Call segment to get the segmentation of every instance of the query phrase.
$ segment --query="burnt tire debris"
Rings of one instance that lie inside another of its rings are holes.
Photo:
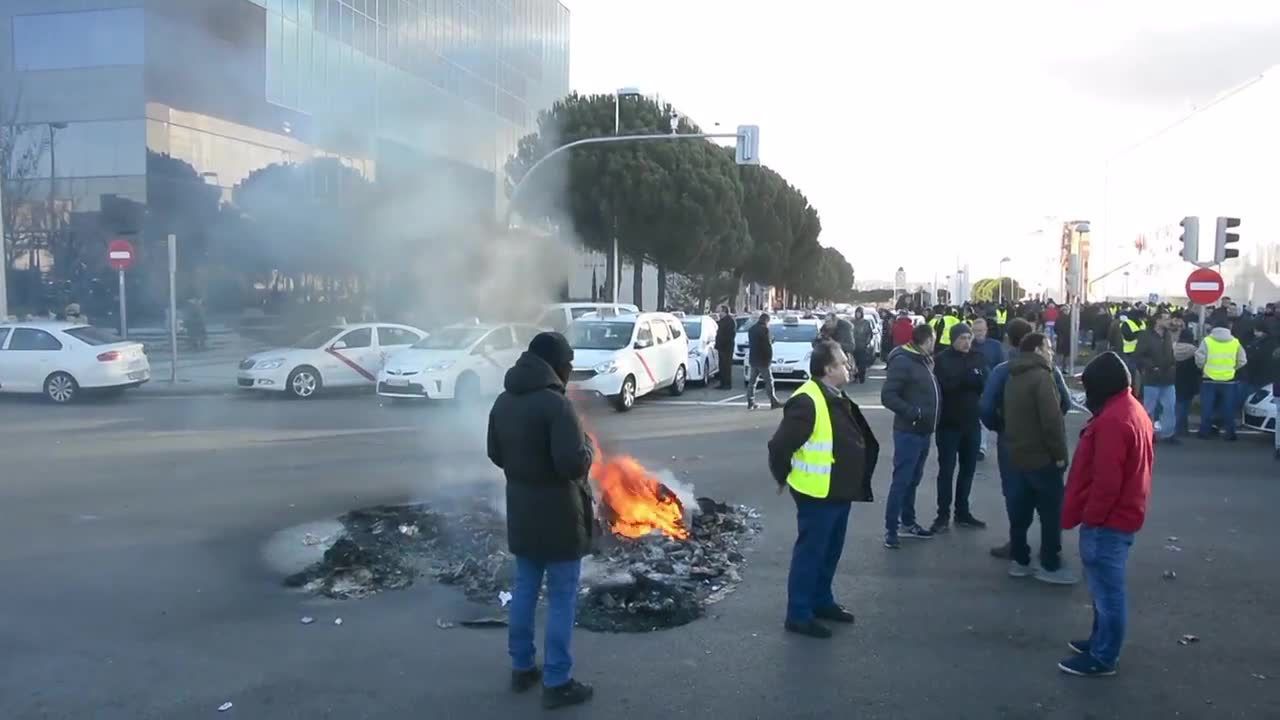
[[[501,606],[500,594],[514,587],[514,560],[506,548],[505,518],[492,508],[478,505],[464,510],[436,508],[426,504],[384,505],[351,511],[340,518],[344,530],[319,562],[285,579],[286,586],[337,599],[358,599],[386,590],[404,589],[423,576],[461,589],[470,600],[489,606]],[[760,514],[750,507],[729,505],[698,497],[698,510],[691,515],[689,540],[677,540],[656,534],[633,540],[603,531],[591,563],[601,569],[598,580],[585,577],[578,601],[577,624],[584,629],[603,632],[646,632],[685,625],[703,616],[707,608],[731,594],[742,580],[747,541],[760,531]]]

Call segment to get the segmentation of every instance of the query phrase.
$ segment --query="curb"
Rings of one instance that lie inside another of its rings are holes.
[[[206,397],[231,396],[239,394],[241,391],[233,385],[229,387],[194,384],[185,384],[180,380],[176,383],[171,383],[166,379],[153,379],[137,389],[135,397]]]

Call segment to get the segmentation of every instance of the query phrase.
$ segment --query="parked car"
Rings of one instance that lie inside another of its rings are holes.
[[[803,382],[809,379],[809,362],[813,347],[813,341],[818,337],[821,321],[816,319],[803,319],[788,315],[778,324],[770,324],[773,341],[773,358],[771,370],[776,382]]]
[[[142,344],[123,340],[108,332],[85,324],[57,321],[33,321],[0,324],[0,392],[42,394],[50,401],[61,404],[72,402],[84,392],[94,390],[119,391],[137,387],[151,379],[150,365]]]
[[[500,392],[505,375],[540,329],[530,325],[496,324],[462,324],[444,328],[407,348],[392,353],[378,376],[377,395],[390,398],[473,401]]]
[[[539,327],[566,333],[573,321],[588,315],[593,319],[607,319],[623,315],[640,313],[639,308],[631,304],[588,302],[555,303],[546,307],[537,320],[533,324]]]
[[[673,395],[683,394],[688,378],[688,341],[680,320],[667,313],[640,313],[607,319],[575,321],[570,327],[569,340],[575,354],[570,382],[571,389],[592,395],[609,398],[618,410],[625,412],[633,407],[637,399],[657,390],[666,389]]]
[[[1244,424],[1248,427],[1267,432],[1276,432],[1277,413],[1271,386],[1266,386],[1261,390],[1257,391],[1247,398],[1244,407]]]
[[[689,343],[688,368],[688,381],[705,385],[713,378],[717,377],[720,371],[719,356],[715,349],[718,326],[716,320],[709,316],[689,316],[680,319]]]
[[[735,325],[736,327],[733,362],[736,365],[741,365],[745,363],[745,359],[748,347],[748,331],[751,325],[755,323],[760,314],[759,312],[750,314],[735,316]]]
[[[237,384],[241,389],[285,393],[294,398],[309,399],[327,388],[373,386],[389,354],[405,349],[427,337],[427,332],[411,326],[383,323],[359,323],[321,327],[288,346],[252,354],[240,363]]]

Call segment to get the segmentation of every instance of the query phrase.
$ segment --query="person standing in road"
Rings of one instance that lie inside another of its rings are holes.
[[[1093,626],[1089,639],[1067,643],[1075,654],[1057,665],[1062,671],[1076,676],[1095,677],[1115,674],[1127,626],[1126,587],[1126,563],[1137,532],[1143,527],[1151,489],[1153,461],[1153,426],[1143,407],[1131,396],[1128,369],[1116,354],[1109,352],[1096,357],[1083,372],[1087,408],[1093,414],[1083,430],[1072,461],[1061,519],[1061,528],[1069,530],[1079,526],[1080,555],[1093,606]]]
[[[855,381],[860,384],[865,384],[868,370],[874,359],[871,353],[872,337],[874,329],[870,321],[865,317],[862,308],[856,308],[852,328],[855,375]]]
[[[1004,394],[1004,417],[1010,467],[1014,476],[1010,483],[1011,559],[1009,574],[1014,577],[1034,576],[1045,583],[1068,585],[1079,581],[1061,562],[1061,513],[1063,497],[1063,475],[1067,465],[1068,453],[1064,419],[1054,376],[1053,348],[1049,339],[1041,333],[1031,333],[1023,338],[1019,354],[1010,361],[1009,378]],[[1032,566],[1027,534],[1036,514],[1041,525],[1040,565]]]
[[[919,525],[916,518],[915,499],[928,456],[931,437],[937,429],[940,394],[933,368],[933,352],[934,329],[927,324],[914,327],[912,342],[895,349],[890,355],[886,379],[881,392],[882,404],[894,414],[894,451],[892,481],[886,506],[884,546],[893,550],[900,547],[900,536],[919,539],[932,539],[933,533]]]
[[[592,687],[573,679],[571,645],[582,558],[590,553],[595,526],[588,476],[594,451],[565,392],[574,354],[564,335],[548,331],[534,336],[528,349],[506,373],[503,393],[497,398],[490,413],[488,428],[488,458],[505,473],[508,541],[511,554],[515,557],[516,577],[510,608],[508,647],[512,663],[512,689],[524,692],[543,682],[542,705],[548,709],[584,703],[594,695]],[[544,576],[548,595],[544,670],[536,666],[535,613]]]
[[[1144,381],[1142,392],[1144,406],[1152,421],[1160,420],[1158,441],[1177,445],[1177,399],[1176,390],[1177,368],[1174,349],[1175,339],[1170,329],[1171,318],[1167,310],[1158,310],[1154,316],[1151,325],[1139,335],[1134,357]]]
[[[1195,362],[1202,371],[1203,377],[1201,387],[1201,421],[1198,433],[1198,438],[1207,439],[1218,432],[1213,425],[1215,414],[1219,416],[1223,433],[1227,442],[1236,442],[1236,406],[1237,378],[1239,371],[1247,365],[1247,355],[1240,341],[1233,336],[1226,320],[1220,318],[1212,324],[1213,328],[1200,344],[1195,355]]]
[[[969,501],[981,440],[981,427],[979,417],[979,403],[989,371],[985,357],[971,348],[973,336],[968,325],[962,323],[952,326],[950,347],[937,355],[935,372],[941,395],[941,401],[936,439],[938,453],[937,500],[938,514],[930,529],[933,534],[947,532],[950,526],[953,497],[956,524],[961,527],[981,529],[987,525],[971,513]]]
[[[797,531],[788,580],[788,602],[784,626],[787,631],[818,638],[831,638],[831,631],[816,620],[853,624],[855,616],[835,601],[832,583],[843,551],[851,503],[874,501],[871,483],[880,447],[861,411],[841,390],[849,381],[847,359],[837,344],[825,340],[814,347],[809,364],[810,380],[801,385],[785,405],[782,421],[768,445],[770,471],[778,485],[779,494],[788,486],[797,509]]]
[[[1175,431],[1178,436],[1189,436],[1189,414],[1192,401],[1199,394],[1202,372],[1195,362],[1195,354],[1197,347],[1193,332],[1181,318],[1175,318],[1171,330],[1177,337],[1174,347],[1175,371]]]
[[[772,337],[769,327],[770,317],[767,313],[762,313],[757,321],[748,331],[747,384],[747,403],[749,411],[755,409],[755,389],[758,380],[763,379],[770,402],[770,409],[778,409],[781,405],[776,395],[774,380],[771,369],[773,356]]]
[[[913,332],[915,326],[908,312],[904,310],[897,317],[892,324],[891,337],[891,346],[886,355],[886,364],[888,359],[888,354],[891,354],[892,350],[912,342]]]
[[[973,334],[972,350],[983,356],[987,364],[988,374],[1006,360],[1006,354],[1004,345],[996,339],[988,335],[989,321],[979,317],[972,326]],[[981,428],[978,458],[980,462],[984,460],[989,446],[989,437],[994,434],[991,430]]]
[[[719,361],[719,389],[724,390],[732,389],[733,365],[733,357],[737,330],[735,321],[727,305],[722,305],[720,309],[720,317],[717,323],[717,331],[715,346]]]

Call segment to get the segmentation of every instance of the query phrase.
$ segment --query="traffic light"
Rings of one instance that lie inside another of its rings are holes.
[[[1240,233],[1228,232],[1232,228],[1238,227],[1241,222],[1239,218],[1223,217],[1217,217],[1215,253],[1215,262],[1219,263],[1239,256],[1239,249],[1227,247],[1240,241]]]
[[[759,150],[759,127],[754,125],[745,125],[737,127],[736,161],[737,165],[760,165]]]
[[[1189,216],[1183,218],[1179,225],[1183,228],[1180,240],[1182,245],[1181,256],[1185,261],[1192,263],[1197,263],[1199,259],[1198,252],[1198,234],[1199,222],[1198,217]]]

